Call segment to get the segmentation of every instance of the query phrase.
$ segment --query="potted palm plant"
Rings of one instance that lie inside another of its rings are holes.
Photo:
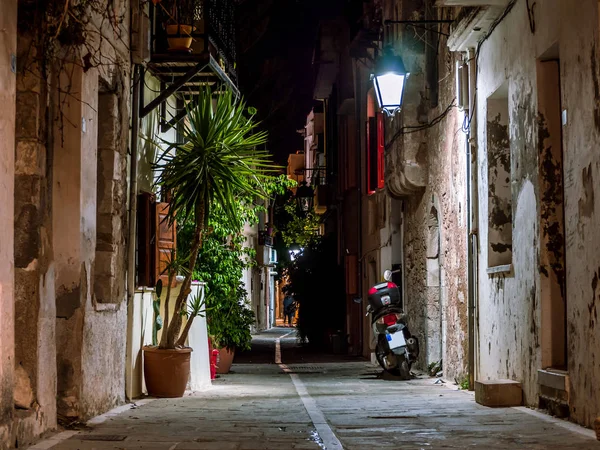
[[[166,192],[170,192],[169,211],[166,220],[174,223],[177,214],[184,222],[190,220],[193,224],[190,240],[189,254],[186,258],[187,269],[170,315],[170,289],[165,299],[165,314],[161,339],[158,347],[144,347],[144,370],[147,386],[150,379],[174,387],[157,392],[161,396],[183,396],[189,375],[190,348],[186,347],[188,327],[182,330],[183,318],[187,313],[187,298],[191,291],[191,284],[195,265],[203,244],[203,239],[208,229],[208,217],[213,207],[222,209],[224,221],[241,228],[236,210],[238,196],[251,194],[264,199],[267,195],[261,184],[275,168],[267,151],[262,149],[267,140],[266,132],[257,130],[257,123],[253,119],[256,109],[246,107],[244,101],[234,96],[229,88],[221,88],[215,102],[211,89],[207,85],[195,101],[188,103],[186,119],[182,123],[180,141],[170,142],[160,139],[152,143],[163,150],[154,167],[158,174],[158,183]],[[149,358],[157,361],[151,368],[147,365]]]

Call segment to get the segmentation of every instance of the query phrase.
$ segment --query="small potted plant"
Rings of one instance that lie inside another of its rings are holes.
[[[162,0],[157,4],[165,20],[164,24],[167,36],[167,40],[169,45],[169,51],[176,52],[189,52],[193,41],[192,34],[194,30],[195,10],[197,0]]]
[[[217,373],[224,374],[228,373],[232,364],[236,349],[241,350],[250,350],[251,338],[250,328],[255,322],[255,317],[254,313],[247,305],[247,293],[242,283],[237,287],[235,296],[225,301],[222,300],[214,302],[208,301],[207,318],[208,333],[211,338],[214,347],[220,349],[220,358]]]

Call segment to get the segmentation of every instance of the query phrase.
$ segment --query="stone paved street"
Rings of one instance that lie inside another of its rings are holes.
[[[107,449],[160,449],[171,450],[214,449],[233,450],[342,448],[352,450],[379,448],[400,449],[454,449],[475,448],[500,449],[600,449],[600,443],[595,440],[591,431],[524,408],[491,409],[476,404],[472,394],[434,383],[434,379],[423,377],[408,381],[384,380],[378,368],[365,361],[346,361],[324,362],[322,358],[309,358],[294,350],[295,342],[293,334],[282,339],[281,365],[275,364],[275,338],[290,333],[290,329],[281,328],[254,338],[254,351],[240,356],[240,363],[233,364],[233,373],[221,376],[207,392],[190,393],[183,398],[154,400],[134,408],[126,407],[123,413],[95,420],[96,424],[76,433],[68,432],[38,444],[30,449],[100,450]]]

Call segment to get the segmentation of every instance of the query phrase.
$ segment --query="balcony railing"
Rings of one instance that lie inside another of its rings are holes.
[[[259,245],[271,247],[274,245],[274,241],[273,236],[269,235],[266,231],[259,231],[258,239],[259,243]]]
[[[235,65],[236,59],[235,7],[234,0],[162,0],[155,5],[151,6],[152,29],[151,62],[192,62],[195,58],[208,52],[218,63],[235,84],[237,80]],[[168,38],[192,36],[193,41],[190,49],[169,48]],[[167,25],[181,25],[175,31],[171,30],[167,34]],[[191,34],[186,30],[182,30],[182,25],[191,27]]]

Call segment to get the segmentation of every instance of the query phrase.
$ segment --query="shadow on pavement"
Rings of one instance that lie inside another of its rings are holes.
[[[366,361],[364,357],[348,356],[350,355],[328,353],[323,349],[315,348],[308,345],[301,344],[296,337],[294,328],[277,327],[253,336],[251,349],[247,351],[237,351],[234,362],[237,364],[273,364],[275,361],[275,349],[277,337],[280,340],[282,363],[287,364],[317,363],[338,362],[349,362]]]

